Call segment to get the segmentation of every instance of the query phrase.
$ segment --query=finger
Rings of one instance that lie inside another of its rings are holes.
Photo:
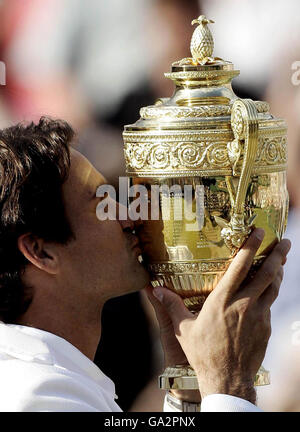
[[[259,298],[259,301],[261,305],[264,309],[269,309],[274,302],[278,296],[283,277],[284,272],[283,270],[283,266],[281,266],[274,281],[264,292]]]
[[[161,329],[168,327],[173,325],[172,321],[167,312],[165,308],[159,300],[153,294],[153,289],[155,289],[151,286],[149,286],[145,288],[148,298],[153,307],[159,324]]]
[[[250,269],[253,262],[254,257],[261,244],[264,237],[264,230],[260,229],[255,229],[253,231],[243,247],[242,247],[233,260],[222,279],[218,284],[214,291],[215,295],[219,295],[223,294],[227,298],[232,296],[238,289],[243,281],[246,277]]]
[[[160,287],[153,288],[153,294],[159,301],[163,306],[168,314],[171,320],[174,327],[175,333],[177,333],[179,329],[179,325],[186,319],[195,319],[193,314],[188,310],[184,304],[182,299],[176,294],[169,289]]]
[[[276,278],[277,274],[289,251],[291,246],[290,240],[285,239],[280,241],[274,248],[270,254],[265,260],[253,278],[251,282],[246,285],[243,289],[244,294],[254,299],[260,297],[267,288],[273,283]]]

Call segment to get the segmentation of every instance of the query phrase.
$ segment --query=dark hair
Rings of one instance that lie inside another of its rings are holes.
[[[42,117],[37,124],[33,123],[27,124],[22,123],[0,130],[0,286],[0,319],[5,322],[14,322],[28,307],[32,299],[30,288],[24,285],[21,278],[28,261],[18,248],[18,237],[23,234],[30,233],[47,241],[65,243],[72,238],[72,232],[65,215],[62,194],[62,185],[68,176],[70,165],[70,154],[69,145],[74,135],[74,131],[66,122]]]

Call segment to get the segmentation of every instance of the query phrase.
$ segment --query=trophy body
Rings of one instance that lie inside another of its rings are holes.
[[[228,267],[233,257],[245,241],[254,225],[265,229],[265,238],[254,260],[253,271],[267,255],[270,249],[282,236],[286,226],[288,207],[288,196],[286,186],[286,166],[287,160],[286,137],[286,124],[282,119],[274,118],[269,112],[269,106],[265,102],[239,99],[231,87],[231,80],[239,74],[232,63],[217,58],[203,57],[195,58],[195,41],[193,41],[193,58],[187,58],[173,64],[172,69],[166,76],[175,82],[175,92],[171,98],[158,100],[153,106],[141,108],[141,117],[135,124],[125,126],[123,134],[127,174],[132,185],[145,185],[150,196],[148,217],[143,220],[138,232],[143,252],[143,258],[151,276],[153,286],[164,286],[179,294],[188,308],[195,313],[199,311],[208,295],[213,290]],[[197,381],[191,368],[173,365],[160,379],[160,387],[165,388],[197,388]],[[256,385],[268,383],[268,373],[262,369],[257,373]],[[157,210],[155,219],[150,216],[150,210]]]

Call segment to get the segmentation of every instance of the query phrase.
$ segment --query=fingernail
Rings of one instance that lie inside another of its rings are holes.
[[[257,228],[254,233],[255,237],[259,240],[262,241],[265,235],[265,231],[263,229],[259,228]]]
[[[154,288],[153,290],[153,294],[161,303],[163,299],[163,293],[161,289],[159,288]]]

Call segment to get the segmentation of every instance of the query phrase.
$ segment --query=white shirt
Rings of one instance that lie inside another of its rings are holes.
[[[262,387],[257,389],[258,399],[260,406],[266,411],[300,411],[300,370],[299,366],[300,354],[300,291],[299,287],[300,275],[299,257],[300,253],[300,209],[292,209],[289,214],[287,229],[284,237],[291,240],[292,246],[287,258],[287,262],[284,267],[284,277],[280,289],[278,297],[272,306],[271,313],[272,334],[268,344],[265,358],[263,363],[266,369],[270,371],[271,385]]]
[[[117,412],[121,410],[115,401],[115,387],[113,382],[89,359],[70,343],[60,337],[45,331],[29,327],[17,325],[6,325],[0,322],[0,411],[27,411],[33,412],[44,411],[67,411],[71,412],[92,411]]]
[[[62,412],[121,412],[120,408],[115,401],[116,397],[114,383],[89,359],[75,347],[64,339],[51,333],[34,328],[18,325],[0,323],[0,412],[38,412],[43,411]],[[202,400],[201,411],[261,411],[256,407],[248,402],[236,397],[225,395],[210,395]],[[176,411],[165,402],[164,411]]]

